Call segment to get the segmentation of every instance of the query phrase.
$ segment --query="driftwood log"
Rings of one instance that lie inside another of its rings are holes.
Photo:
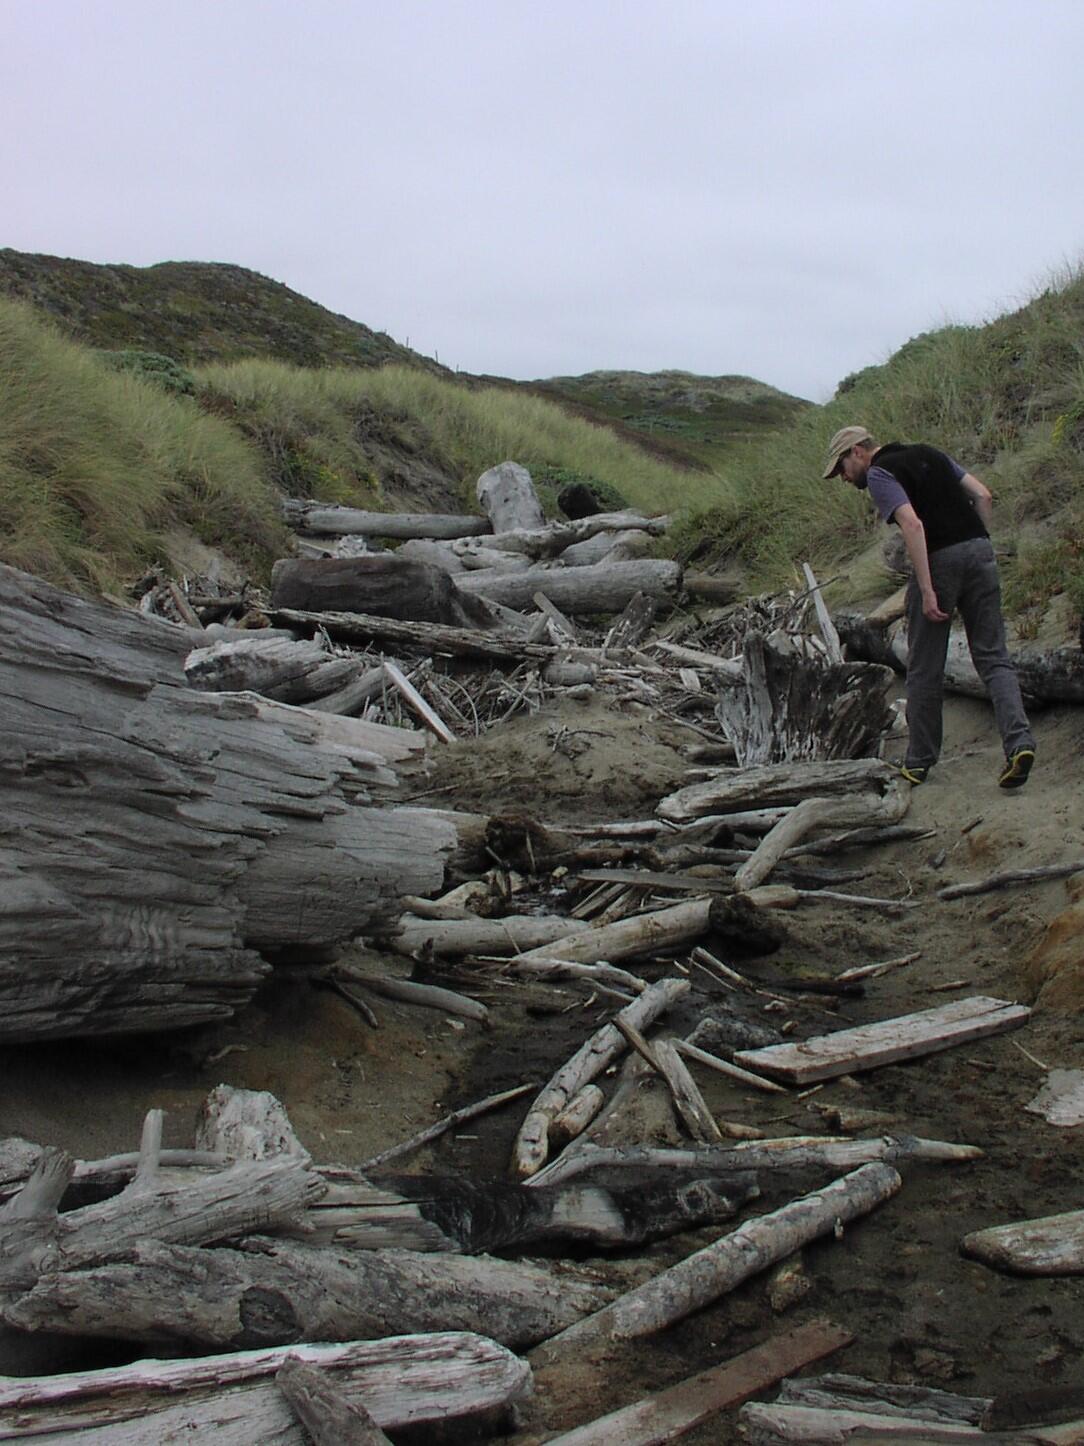
[[[664,798],[655,810],[660,818],[678,822],[750,808],[758,809],[781,805],[794,806],[804,799],[853,794],[861,790],[881,792],[898,777],[896,770],[878,759],[863,759],[764,765],[720,773],[709,781],[690,785]]]
[[[188,684],[199,691],[252,691],[285,703],[302,704],[342,689],[362,672],[355,659],[330,656],[316,640],[293,641],[275,637],[265,639],[257,631],[250,638],[218,642],[192,651],[185,660],[184,669]]]
[[[298,532],[311,535],[332,536],[359,535],[397,540],[414,538],[447,539],[480,535],[491,530],[488,519],[479,515],[401,514],[374,512],[302,499],[286,499],[282,505],[284,520]]]
[[[422,622],[490,629],[498,625],[495,615],[480,598],[465,596],[447,573],[423,563],[403,560],[392,554],[377,554],[347,559],[283,559],[276,563],[272,572],[272,607],[277,610],[344,611]]]
[[[486,513],[494,533],[515,529],[535,529],[544,526],[544,513],[529,472],[522,466],[512,461],[506,461],[489,469],[478,478],[476,485],[477,500]]]
[[[628,562],[603,563],[573,568],[535,568],[513,573],[473,572],[458,577],[454,583],[461,593],[476,595],[514,609],[526,609],[539,590],[562,610],[574,614],[620,613],[636,594],[641,592],[660,601],[671,602],[677,597],[682,572],[678,563],[667,560],[643,559]]]
[[[268,969],[255,951],[335,944],[396,913],[400,893],[432,893],[443,883],[443,860],[456,845],[455,829],[432,812],[370,806],[395,781],[381,758],[358,741],[367,725],[241,695],[200,694],[184,686],[183,664],[192,636],[186,629],[70,595],[10,568],[0,570],[0,745],[6,762],[0,780],[5,829],[0,864],[7,905],[0,919],[0,1039],[157,1030],[223,1017],[248,999]]]
[[[531,1391],[531,1372],[527,1363],[483,1336],[454,1332],[336,1345],[297,1345],[205,1357],[190,1361],[141,1361],[117,1368],[0,1381],[0,1441],[28,1434],[71,1446],[162,1446],[162,1442],[182,1440],[192,1446],[306,1446],[307,1438],[275,1384],[275,1375],[288,1357],[327,1371],[350,1400],[359,1399],[383,1429],[468,1426],[474,1439],[507,1424],[508,1412]]]
[[[1047,650],[1025,647],[1012,650],[1011,655],[1026,700],[1033,704],[1052,704],[1062,702],[1084,703],[1084,653],[1079,646],[1070,644]],[[906,625],[903,621],[887,629],[857,614],[839,613],[833,617],[841,639],[852,657],[890,666],[899,673],[906,673],[907,649]],[[944,683],[948,691],[972,697],[986,698],[988,693],[971,660],[964,633],[959,628],[951,631]]]

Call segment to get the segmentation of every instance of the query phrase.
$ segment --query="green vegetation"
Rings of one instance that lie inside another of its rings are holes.
[[[952,326],[912,339],[885,364],[844,379],[828,406],[800,414],[788,427],[732,453],[728,470],[736,497],[689,520],[688,532],[711,538],[719,554],[736,554],[749,566],[754,582],[774,586],[793,579],[797,562],[807,560],[826,575],[850,568],[882,533],[866,498],[837,480],[820,480],[826,441],[839,426],[859,422],[879,440],[925,440],[942,447],[984,480],[995,493],[995,543],[1017,549],[1004,570],[1008,605],[1034,626],[1054,594],[1064,591],[1077,615],[1084,612],[1084,274],[1072,274],[1049,288],[1026,306],[985,326]]]
[[[192,395],[195,391],[195,380],[191,372],[171,358],[157,353],[128,349],[117,351],[103,351],[99,353],[100,359],[107,365],[117,370],[130,372],[147,381],[153,382],[167,392],[179,395]]]
[[[169,395],[133,373],[112,371],[95,352],[62,339],[24,304],[0,300],[0,555],[6,562],[68,585],[113,589],[147,564],[164,556],[162,532],[180,522],[205,540],[256,566],[278,549],[273,495],[250,448],[230,425],[202,413],[194,400]]]
[[[811,404],[746,376],[707,377],[670,369],[662,372],[598,371],[575,377],[556,377],[530,384],[535,391],[595,412],[601,420],[617,420],[626,428],[657,443],[675,445],[700,464],[713,468],[726,463],[734,445],[763,435],[766,430],[781,427]]]
[[[196,374],[206,405],[232,418],[262,449],[282,490],[370,506],[385,498],[386,506],[410,493],[413,477],[429,478],[428,507],[474,508],[473,484],[482,471],[507,458],[520,462],[537,477],[543,502],[552,512],[557,491],[569,480],[586,480],[628,500],[626,504],[652,510],[706,505],[727,495],[719,477],[668,467],[605,429],[571,416],[553,402],[505,388],[463,386],[411,368],[389,367],[360,371],[341,369],[305,370],[262,360],[203,368]]]

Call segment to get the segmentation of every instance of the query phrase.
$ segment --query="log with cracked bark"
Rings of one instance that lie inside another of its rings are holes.
[[[395,781],[382,759],[357,741],[374,737],[353,721],[262,700],[250,694],[200,694],[185,686],[182,663],[190,648],[190,631],[110,605],[81,599],[7,567],[0,570],[0,741],[6,764],[0,777],[0,806],[6,824],[0,863],[7,904],[0,920],[0,1038],[8,1040],[177,1028],[227,1015],[249,999],[269,967],[253,951],[338,943],[394,912],[400,892],[431,893],[443,882],[443,860],[455,845],[455,829],[432,812],[366,806]]]
[[[602,563],[573,568],[541,567],[513,573],[474,572],[457,577],[455,584],[460,593],[487,599],[514,609],[525,609],[539,590],[562,610],[574,614],[619,613],[639,591],[662,602],[672,602],[677,596],[681,578],[681,566],[672,560],[641,559],[627,562]]]
[[[181,1440],[194,1446],[305,1446],[307,1437],[276,1386],[274,1376],[288,1357],[326,1370],[349,1398],[361,1400],[379,1426],[388,1428],[463,1427],[474,1437],[508,1423],[510,1410],[531,1392],[531,1367],[503,1347],[483,1337],[467,1333],[447,1332],[337,1345],[297,1345],[211,1356],[189,1361],[140,1361],[121,1367],[0,1381],[0,1440],[44,1435],[52,1442],[80,1446],[160,1446],[164,1441]]]

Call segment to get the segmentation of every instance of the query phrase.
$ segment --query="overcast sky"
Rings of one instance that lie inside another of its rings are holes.
[[[1084,257],[1084,3],[1074,0],[460,0],[1,0],[0,109],[4,132],[0,245],[103,262],[229,261],[253,268],[456,368],[526,378],[607,368],[749,374],[806,397],[824,401],[846,373],[883,359],[911,336],[949,321],[976,322],[1022,302],[1054,272]]]

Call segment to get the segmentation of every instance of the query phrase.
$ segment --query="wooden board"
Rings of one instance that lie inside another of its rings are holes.
[[[978,995],[936,1008],[791,1043],[737,1052],[734,1057],[736,1063],[797,1085],[876,1067],[934,1052],[1020,1026],[1031,1016],[1029,1007]]]

